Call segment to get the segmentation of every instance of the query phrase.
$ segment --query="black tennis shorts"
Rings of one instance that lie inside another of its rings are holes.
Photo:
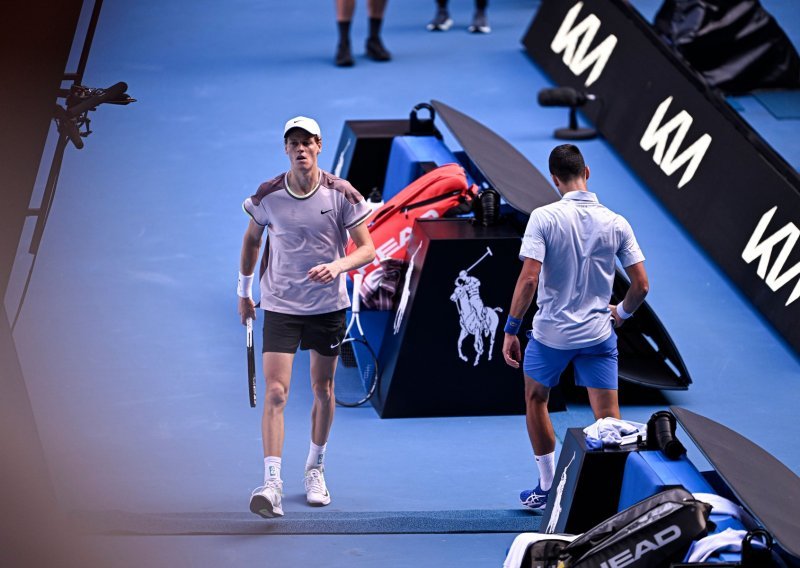
[[[264,310],[263,343],[262,352],[295,353],[299,347],[303,350],[312,349],[324,356],[335,356],[339,354],[341,342],[344,338],[345,328],[346,310],[342,309],[338,311],[320,314],[308,315],[293,315]]]

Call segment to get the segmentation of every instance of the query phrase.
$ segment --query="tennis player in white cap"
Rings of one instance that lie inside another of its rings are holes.
[[[256,316],[252,288],[265,229],[268,235],[267,246],[259,268],[260,307],[263,311],[263,367],[266,383],[262,428],[265,471],[263,484],[252,491],[250,505],[251,512],[266,518],[283,515],[281,461],[284,433],[284,410],[288,397],[294,357],[297,349],[309,350],[313,402],[311,414],[311,443],[305,467],[304,485],[308,504],[316,506],[328,505],[331,499],[324,477],[324,462],[335,406],[333,383],[340,343],[344,335],[346,310],[350,304],[345,282],[346,272],[370,263],[375,257],[374,245],[364,222],[371,212],[362,196],[349,182],[319,168],[318,157],[322,150],[320,126],[311,118],[299,116],[287,121],[284,128],[285,151],[289,159],[291,169],[261,184],[255,193],[244,201],[243,208],[250,218],[242,243],[238,292],[238,310],[243,323]],[[349,233],[357,247],[349,256],[344,253]]]

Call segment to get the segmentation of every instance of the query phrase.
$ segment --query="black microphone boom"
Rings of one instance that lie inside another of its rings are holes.
[[[557,87],[540,90],[538,94],[538,103],[544,107],[569,107],[569,126],[565,128],[558,128],[554,134],[555,138],[570,140],[583,140],[593,138],[598,134],[593,128],[579,128],[577,118],[577,107],[582,106],[588,102],[596,100],[596,96],[575,89],[571,87]]]
[[[541,106],[550,107],[575,107],[584,105],[587,101],[595,99],[595,96],[582,92],[570,87],[557,87],[555,88],[543,89],[538,92],[538,102]]]

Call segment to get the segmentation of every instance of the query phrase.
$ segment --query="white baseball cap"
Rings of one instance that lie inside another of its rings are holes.
[[[287,121],[284,130],[284,138],[292,128],[300,128],[316,136],[321,137],[321,131],[319,125],[314,119],[302,116],[297,116]]]

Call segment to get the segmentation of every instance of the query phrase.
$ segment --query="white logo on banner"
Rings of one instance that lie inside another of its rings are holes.
[[[487,251],[480,259],[467,269],[461,271],[455,281],[456,287],[449,299],[456,303],[459,315],[459,321],[461,329],[457,344],[459,358],[464,361],[468,360],[462,351],[462,343],[469,334],[474,336],[473,345],[476,353],[473,366],[477,366],[484,351],[484,337],[488,337],[490,341],[488,352],[488,360],[491,360],[499,318],[496,312],[502,312],[501,308],[491,308],[485,307],[479,292],[480,280],[467,273],[488,256],[492,256],[491,248],[487,247]]]
[[[563,493],[567,480],[567,473],[570,466],[573,462],[576,456],[576,452],[573,452],[573,456],[565,467],[561,475],[559,483],[556,490],[555,498],[551,512],[550,519],[544,533],[551,534],[555,532],[559,517],[562,510],[561,501],[562,501]]]
[[[344,158],[351,143],[352,139],[348,139],[346,145],[342,150],[339,155],[333,172],[335,176],[340,177],[344,163]]]
[[[393,335],[396,335],[399,331],[404,317],[404,313],[410,297],[410,283],[414,265],[414,260],[421,247],[421,243],[412,255],[409,262],[405,275],[401,297],[398,306],[393,326]]]
[[[701,135],[694,143],[679,154],[678,153],[693,122],[693,117],[683,110],[665,124],[661,124],[674,97],[670,96],[661,103],[653,116],[640,141],[640,146],[644,151],[648,151],[655,146],[653,157],[654,162],[659,165],[666,175],[670,176],[681,167],[688,162],[687,166],[678,184],[678,188],[682,187],[692,179],[712,141],[712,137],[707,134]],[[667,139],[676,131],[669,146]]]
[[[800,230],[794,223],[790,222],[767,238],[763,239],[767,228],[777,209],[776,205],[764,214],[757,225],[742,253],[742,258],[749,264],[758,257],[757,275],[761,277],[772,291],[778,290],[800,274],[800,262],[784,271],[784,266],[795,245],[800,237]],[[800,297],[800,280],[799,278],[785,305],[789,305]],[[785,239],[785,241],[769,272],[767,272],[773,249],[777,245]]]
[[[585,82],[585,86],[590,86],[599,78],[617,43],[616,35],[610,35],[591,51],[588,50],[602,24],[595,14],[591,14],[575,26],[576,18],[583,6],[583,2],[578,2],[569,10],[550,45],[553,52],[557,54],[563,52],[562,60],[575,75],[579,76],[590,67],[593,67]]]

